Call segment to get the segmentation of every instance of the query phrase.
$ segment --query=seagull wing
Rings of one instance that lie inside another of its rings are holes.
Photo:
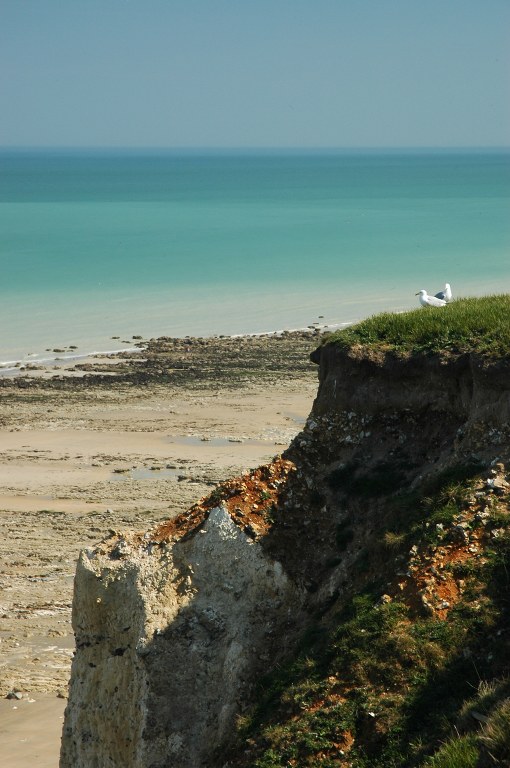
[[[446,283],[444,289],[435,294],[435,298],[441,299],[448,303],[452,300],[452,293],[451,288],[449,283]]]
[[[427,296],[427,302],[429,306],[440,307],[442,307],[446,305],[446,301],[445,300],[440,298],[436,295],[437,296]]]

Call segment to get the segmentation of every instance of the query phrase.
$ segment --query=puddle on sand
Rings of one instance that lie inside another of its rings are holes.
[[[281,415],[288,419],[293,421],[300,426],[304,426],[306,422],[306,417],[300,415],[296,413],[289,411],[281,411]]]
[[[174,468],[163,468],[159,469],[141,468],[137,468],[122,472],[115,472],[109,477],[110,481],[141,480],[177,479],[183,476],[185,470]]]
[[[264,440],[249,439],[229,438],[213,438],[203,439],[199,437],[191,436],[187,436],[185,437],[171,437],[167,438],[170,443],[178,445],[187,445],[207,447],[224,447],[239,444],[254,446],[265,446],[273,443],[273,440],[266,441]]]

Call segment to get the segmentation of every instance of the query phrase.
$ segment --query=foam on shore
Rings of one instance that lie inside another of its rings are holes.
[[[90,359],[90,358],[114,356],[123,353],[135,353],[143,349],[142,345],[111,350],[100,351],[96,350],[84,353],[59,354],[54,357],[39,357],[35,354],[30,355],[28,360],[24,358],[20,360],[10,361],[0,361],[0,376],[13,375],[25,372],[27,370],[34,370],[40,366],[45,367],[50,366],[57,367],[61,367],[77,361]]]

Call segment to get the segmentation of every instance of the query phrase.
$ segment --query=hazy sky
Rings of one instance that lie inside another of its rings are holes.
[[[304,146],[315,147],[395,146],[501,146],[510,144],[510,0],[0,0],[0,145],[226,147]]]

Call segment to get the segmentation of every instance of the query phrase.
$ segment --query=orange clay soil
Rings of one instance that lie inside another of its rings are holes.
[[[406,573],[398,576],[391,588],[391,595],[385,596],[388,601],[394,597],[400,600],[416,611],[422,613],[424,609],[432,616],[444,621],[462,597],[464,582],[453,575],[451,566],[455,564],[463,564],[473,560],[484,563],[484,550],[489,541],[489,532],[483,527],[470,528],[481,505],[477,505],[462,514],[462,522],[466,524],[466,538],[448,536],[435,548],[425,545],[412,556]],[[508,499],[498,499],[499,510],[508,512]]]
[[[212,493],[195,504],[186,512],[171,520],[164,522],[151,532],[151,540],[160,543],[175,539],[180,539],[199,528],[207,518],[209,510],[221,505],[227,509],[233,521],[249,535],[253,538],[266,534],[271,527],[273,507],[279,504],[286,485],[286,481],[290,473],[295,471],[295,465],[290,461],[277,457],[271,463],[262,466],[245,475],[227,481],[219,485]]]

